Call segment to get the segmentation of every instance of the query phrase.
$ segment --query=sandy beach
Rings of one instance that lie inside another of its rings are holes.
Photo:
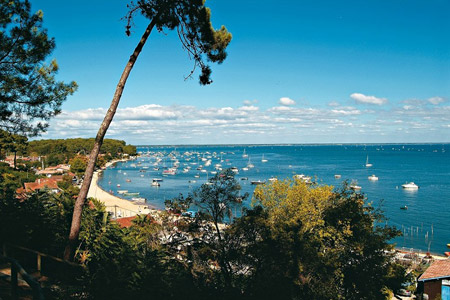
[[[118,218],[122,217],[126,217],[133,216],[139,214],[144,214],[153,213],[157,210],[149,208],[146,203],[134,203],[130,201],[120,198],[105,191],[98,185],[98,180],[99,174],[102,170],[94,172],[92,180],[89,191],[87,196],[98,199],[105,204],[106,210],[113,213]],[[108,167],[117,162],[117,160],[106,163],[105,167]]]

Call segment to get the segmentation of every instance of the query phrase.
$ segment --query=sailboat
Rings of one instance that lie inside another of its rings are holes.
[[[254,168],[254,165],[251,163],[250,158],[249,156],[247,167],[250,168]]]
[[[245,149],[244,149],[242,157],[245,158],[249,157],[248,156],[248,154],[246,154]]]
[[[372,167],[373,166],[370,162],[369,164],[368,156],[367,154],[366,162],[365,166],[368,167]]]
[[[268,160],[264,158],[264,153],[262,156],[261,162],[265,163],[265,162],[269,161]]]

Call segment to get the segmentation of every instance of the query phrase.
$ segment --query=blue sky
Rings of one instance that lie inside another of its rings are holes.
[[[198,85],[197,75],[191,80],[183,80],[193,65],[182,48],[175,33],[166,30],[165,34],[153,32],[128,80],[117,114],[106,136],[137,144],[198,144],[257,143],[315,143],[450,142],[450,2],[446,0],[424,1],[262,1],[206,0],[207,6],[211,7],[214,28],[224,24],[233,35],[226,61],[220,65],[213,65],[213,85],[205,87]],[[60,66],[59,80],[76,80],[80,89],[63,105],[63,113],[52,121],[48,132],[43,138],[93,137],[109,105],[120,75],[130,55],[147,24],[147,19],[137,17],[131,38],[125,35],[122,17],[126,14],[128,1],[83,0],[71,1],[31,0],[33,10],[41,9],[44,13],[44,26],[55,39],[57,47],[53,54]]]

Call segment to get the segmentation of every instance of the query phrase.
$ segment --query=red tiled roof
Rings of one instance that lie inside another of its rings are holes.
[[[50,189],[58,189],[57,183],[56,180],[55,180],[51,178],[41,178],[43,179],[38,179],[34,182],[25,183],[24,185],[25,187],[26,192],[28,192],[42,189],[46,187]]]
[[[120,218],[115,220],[122,228],[126,227],[130,227],[133,223],[132,224],[132,220],[136,218],[136,216],[134,216],[130,217]]]
[[[434,261],[428,269],[422,274],[418,280],[422,281],[441,278],[450,277],[450,259],[447,259],[443,260],[438,260]]]

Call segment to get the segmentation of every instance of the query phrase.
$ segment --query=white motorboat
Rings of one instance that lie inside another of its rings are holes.
[[[420,187],[413,182],[408,182],[410,183],[406,183],[402,185],[402,188],[407,189],[417,189]]]
[[[335,175],[334,176],[335,179],[340,179],[341,177],[341,175],[337,174]]]
[[[117,193],[119,194],[123,194],[128,193],[128,190],[118,190]]]
[[[358,191],[362,189],[362,187],[355,184],[351,185],[350,184],[350,188],[353,190]]]
[[[277,181],[278,179],[274,177],[272,177],[268,179],[268,181],[273,182]]]
[[[371,181],[378,181],[379,178],[377,176],[373,175],[372,175],[367,178]]]

